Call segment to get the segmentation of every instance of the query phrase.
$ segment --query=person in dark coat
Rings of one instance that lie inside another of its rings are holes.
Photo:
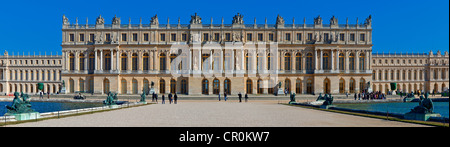
[[[248,100],[248,97],[247,92],[244,97],[245,98],[245,102],[249,101]]]
[[[238,98],[239,96],[239,101],[241,104],[242,100],[241,102],[242,95],[239,91]]]
[[[354,96],[354,100],[357,100],[357,94],[355,92]]]
[[[177,99],[178,97],[176,93],[174,95],[174,104],[177,104]]]
[[[168,95],[169,100],[169,104],[173,103],[172,102],[172,94],[170,92]]]

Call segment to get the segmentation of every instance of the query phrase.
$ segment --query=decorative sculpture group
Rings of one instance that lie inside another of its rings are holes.
[[[14,97],[13,102],[11,106],[6,106],[8,115],[9,114],[13,114],[26,113],[35,112],[31,107],[30,101],[27,99],[29,98],[28,94],[25,94],[21,93],[20,95],[23,100],[22,101],[19,97],[19,93],[18,92],[14,92]]]
[[[116,105],[117,99],[117,93],[113,94],[115,93],[110,92],[107,97],[106,100],[105,100],[102,102],[106,105]]]
[[[425,93],[424,96],[426,97],[420,96],[419,105],[419,106],[414,107],[410,112],[406,113],[405,113],[404,117],[405,119],[418,120],[426,121],[431,117],[441,117],[441,115],[433,112],[434,108],[432,100],[429,97],[428,99],[429,93]]]

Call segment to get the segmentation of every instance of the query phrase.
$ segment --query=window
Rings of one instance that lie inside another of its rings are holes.
[[[220,37],[219,33],[214,33],[214,41],[219,41],[219,37],[220,39],[219,35]]]
[[[165,53],[161,53],[159,58],[160,60],[160,70],[166,70],[166,54]]]
[[[286,38],[285,39],[286,41],[290,41],[291,39],[291,34],[290,33],[286,33]]]
[[[133,33],[132,35],[133,39],[131,40],[136,41],[138,40],[137,35],[137,33]]]
[[[182,41],[187,41],[187,35],[188,34],[184,33],[182,35]]]
[[[291,57],[290,53],[286,53],[284,57],[285,57],[285,61],[284,66],[285,64],[285,70],[291,70],[290,66],[291,67],[290,61]]]
[[[104,70],[111,70],[111,53],[107,53],[105,54],[104,63]]]
[[[295,57],[296,67],[295,65],[297,71],[298,70],[303,70],[301,69],[302,67],[302,61],[301,54],[299,53],[297,53]]]
[[[213,94],[219,94],[220,90],[220,81],[218,79],[214,79],[213,82]]]
[[[94,42],[94,34],[90,34],[89,37],[89,42]]]
[[[127,35],[124,33],[122,33],[122,37],[121,35],[122,39],[122,41],[127,41]]]
[[[143,70],[149,70],[149,65],[148,67],[149,63],[148,65],[149,61],[149,54],[148,53],[144,53],[143,56]]]
[[[79,69],[81,70],[85,70],[85,66],[84,68],[85,62],[85,57],[83,53],[80,53],[79,58]]]
[[[229,33],[225,33],[225,40],[227,41],[231,41],[231,34]]]
[[[72,52],[69,56],[69,70],[74,70],[75,64],[75,58],[73,53]]]
[[[339,53],[339,68],[340,70],[344,70],[345,68],[344,69],[345,61],[344,54],[343,53]]]
[[[202,80],[202,94],[209,94],[209,89],[208,91],[209,84],[208,86],[208,81],[209,80],[206,79]]]
[[[160,35],[160,41],[167,41],[165,39],[165,35],[166,34],[162,33]]]
[[[329,33],[324,33],[324,41],[327,42],[329,41]]]
[[[355,65],[355,60],[354,62],[355,57],[353,53],[350,53],[349,58],[349,70],[355,70],[354,66],[355,67],[354,63]]]
[[[263,34],[262,33],[258,33],[258,41],[263,41]]]
[[[122,62],[121,63],[121,70],[127,70],[127,54],[126,53],[122,53],[121,58]]]
[[[345,41],[345,34],[344,33],[340,33],[340,37],[339,40],[341,41]]]
[[[306,58],[306,70],[313,70],[313,57],[312,53],[307,53]]]
[[[359,70],[365,70],[365,54],[364,53],[360,53],[359,60]]]
[[[269,33],[269,41],[274,41],[274,38],[273,33]]]
[[[312,33],[308,33],[307,37],[307,41],[312,41],[313,37],[313,34]]]
[[[203,41],[209,41],[209,34],[208,33],[204,33],[203,36]]]
[[[329,57],[328,53],[323,53],[323,62],[322,60],[323,64],[323,69],[325,70],[329,70],[329,66],[330,68],[329,63]]]
[[[69,41],[72,42],[74,41],[74,34],[69,34]]]
[[[173,33],[171,35],[171,41],[176,41],[176,35],[177,34]]]
[[[144,37],[143,35],[144,41],[149,41],[149,34],[148,33],[144,33]]]
[[[79,42],[84,42],[84,34],[79,34]]]
[[[133,53],[132,56],[132,70],[138,70],[138,57],[137,53]]]
[[[247,41],[252,41],[252,34],[251,33],[247,33]]]
[[[301,41],[302,39],[302,34],[301,33],[297,33],[296,37],[297,35],[297,41]]]
[[[365,34],[360,34],[360,41],[365,41]]]
[[[355,41],[355,34],[353,33],[351,34],[350,35],[350,41]]]
[[[111,42],[111,40],[110,33],[106,33],[105,37],[107,38],[105,38],[106,42]]]

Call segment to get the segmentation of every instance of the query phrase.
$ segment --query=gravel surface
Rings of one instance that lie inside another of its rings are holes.
[[[188,100],[181,101],[177,104],[169,104],[167,100],[165,104],[155,104],[110,111],[63,118],[59,119],[53,119],[35,122],[24,123],[15,125],[9,125],[6,127],[17,127],[21,126],[32,127],[64,127],[68,126],[79,127],[133,127],[137,126],[150,127],[419,127],[424,125],[414,124],[363,117],[356,116],[323,111],[277,104],[277,101],[254,101],[246,103],[239,103],[236,101],[225,101],[199,100]]]

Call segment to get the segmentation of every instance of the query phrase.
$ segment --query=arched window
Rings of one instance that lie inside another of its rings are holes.
[[[75,58],[73,53],[70,53],[69,58],[69,70],[74,70],[75,64],[74,66],[75,62]]]
[[[213,94],[219,94],[220,90],[220,81],[218,79],[214,79],[213,82]]]
[[[165,90],[165,80],[164,79],[160,79],[160,84],[159,82],[160,86],[159,84],[160,88],[159,86],[160,90],[161,95],[162,94],[166,93]]]
[[[122,79],[121,82],[121,94],[126,94],[127,92],[127,81],[124,79]]]
[[[291,62],[290,64],[291,60],[291,56],[290,53],[286,53],[284,57],[285,62],[284,60],[285,70],[291,70],[290,66],[291,68]]]
[[[79,58],[79,70],[85,70],[85,65],[84,67],[85,63],[85,57],[83,53],[80,53]]]
[[[349,58],[349,70],[355,70],[355,59],[354,61],[355,57],[353,53],[350,53]]]
[[[165,69],[166,71],[166,54],[165,53],[161,53],[159,58],[160,60],[160,70],[164,71]]]
[[[111,70],[111,54],[110,53],[106,53],[105,55],[104,64],[104,70]]]
[[[360,53],[359,58],[359,70],[365,70],[365,54],[364,53]]]
[[[170,84],[170,93],[176,93],[176,80],[175,79],[171,79]]]
[[[90,53],[89,56],[89,70],[95,70],[95,57],[94,53]]]
[[[205,79],[203,80],[202,81],[202,94],[209,94],[209,89],[208,91],[209,88],[208,81],[209,80]]]
[[[135,79],[133,79],[132,82],[132,92],[133,94],[137,94],[138,92],[138,81]]]
[[[251,79],[247,79],[246,84],[246,93],[248,94],[252,94],[252,83]]]
[[[350,93],[355,93],[355,82],[353,78],[351,78],[349,84],[349,89]]]
[[[110,83],[108,79],[104,79],[103,84],[104,87],[103,88],[104,92],[103,90],[104,94],[108,94],[110,91]],[[88,81],[92,82],[92,78],[91,80]]]
[[[296,66],[295,65],[296,69],[297,70],[302,70],[302,61],[301,54],[299,53],[297,53],[295,58]]]
[[[181,93],[184,94],[188,94],[187,89],[187,82],[184,78],[182,81],[181,79]]]
[[[339,93],[345,93],[345,80],[341,78],[339,81]]]
[[[149,63],[148,65],[149,61],[149,54],[148,53],[144,53],[143,56],[143,70],[149,70]]]
[[[327,78],[326,78],[323,83],[324,89],[324,93],[326,94],[330,94],[330,80]]]
[[[339,70],[345,70],[345,66],[343,65],[345,65],[345,61],[344,54],[343,53],[339,53]]]
[[[122,53],[121,56],[121,70],[127,70],[127,54],[126,53]]]
[[[132,70],[138,70],[138,57],[137,53],[133,53],[132,56]]]
[[[313,66],[313,57],[312,53],[307,53],[306,58],[306,70],[313,70],[314,69]]]
[[[224,93],[231,94],[231,81],[229,79],[225,79],[224,82]]]
[[[301,94],[302,92],[302,81],[299,79],[297,79],[296,82],[296,94]]]
[[[307,87],[306,91],[307,90],[306,92],[309,94],[313,94],[314,90],[313,92],[313,83],[311,79],[308,79],[306,83],[306,89]]]
[[[366,87],[366,84],[365,79],[361,78],[360,81],[360,88],[359,86],[360,92],[364,92]],[[382,91],[382,89],[379,90]]]
[[[323,62],[322,60],[323,64],[323,69],[325,70],[329,70],[329,66],[330,68],[329,63],[329,57],[328,53],[323,53]]]
[[[289,79],[285,79],[285,91],[287,88],[288,93],[291,93],[291,81]]]
[[[209,64],[209,60],[207,60],[210,56],[210,54],[202,54],[202,70],[209,70],[210,69]]]

